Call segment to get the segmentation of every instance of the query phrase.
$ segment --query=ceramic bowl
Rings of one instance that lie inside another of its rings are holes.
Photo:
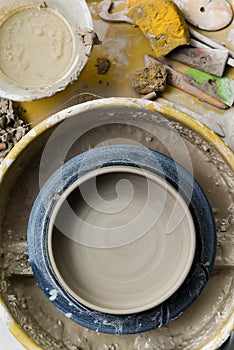
[[[28,248],[32,268],[39,285],[53,305],[74,321],[88,328],[97,329],[102,332],[127,334],[145,331],[162,326],[180,315],[198,296],[204,287],[210,275],[214,261],[216,246],[216,231],[212,211],[202,190],[190,174],[171,159],[157,152],[139,146],[118,145],[99,147],[81,154],[66,163],[54,173],[43,187],[34,204],[28,226]],[[133,185],[135,198],[132,202],[137,203],[141,197],[144,203],[149,201],[147,210],[143,210],[144,220],[136,222],[142,203],[135,205],[121,215],[121,205],[128,202],[130,193],[126,182],[130,180]],[[100,192],[105,199],[95,214],[93,208],[96,204]],[[129,218],[136,224],[131,230],[124,220]],[[94,196],[92,187],[95,176],[98,190]],[[123,202],[116,202],[116,192],[123,195]],[[75,211],[83,219],[79,223],[73,216]],[[88,204],[81,204],[83,194]],[[121,229],[116,233],[114,229],[120,225]],[[118,185],[113,191],[113,184]],[[195,240],[196,249],[194,258]]]
[[[51,96],[60,91],[77,79],[86,64],[92,48],[93,29],[93,25],[90,12],[86,3],[84,0],[71,1],[53,0],[48,0],[44,2],[40,0],[20,0],[16,1],[2,0],[0,6],[0,44],[1,48],[0,57],[0,96],[6,98],[16,101],[29,101],[43,98]]]

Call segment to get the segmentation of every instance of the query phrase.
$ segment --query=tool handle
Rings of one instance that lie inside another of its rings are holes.
[[[163,65],[167,70],[168,72],[168,84],[177,88],[209,104],[215,107],[222,109],[226,109],[229,107],[228,106],[214,97],[204,92],[198,88],[192,85],[187,79],[186,75],[175,70],[171,67],[164,63],[163,59],[157,59],[156,57],[149,55],[145,55],[144,60],[145,60],[145,64],[148,65],[151,63],[156,62]]]
[[[181,73],[166,65],[169,74],[168,75],[168,84],[175,87],[180,89],[193,96],[196,97],[200,100],[220,109],[225,109],[229,107],[222,102],[211,96],[194,86],[189,83],[186,78],[184,74]]]

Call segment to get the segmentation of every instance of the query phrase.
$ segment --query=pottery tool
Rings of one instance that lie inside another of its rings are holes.
[[[190,23],[198,28],[209,31],[215,31],[220,30],[224,28],[229,25],[233,18],[233,13],[231,5],[225,0],[195,0],[197,1],[189,0],[174,0],[175,4],[179,7],[184,16],[186,21]]]
[[[207,45],[212,48],[219,49],[227,50],[228,51],[230,56],[234,58],[234,51],[230,50],[227,48],[222,44],[221,43],[206,36],[191,28],[189,28],[189,32],[191,36],[192,37]]]
[[[217,72],[218,68],[216,70],[214,62],[214,73],[216,74],[211,74],[204,71],[202,64],[198,65],[199,69],[189,68],[182,72],[187,76],[190,83],[205,92],[221,101],[230,107],[234,104],[234,80],[226,76],[222,77],[218,76]],[[174,56],[170,55],[172,56],[168,59],[166,56],[164,59],[159,59],[166,64],[173,65]],[[192,66],[191,61],[186,57],[186,63],[184,59],[184,61],[187,65]],[[216,62],[217,67],[219,66],[219,62],[217,59]],[[210,70],[212,71],[212,66],[210,66]],[[225,54],[228,52],[224,50]]]
[[[153,91],[151,92],[146,94],[141,97],[141,99],[148,100],[155,100],[157,97],[157,95],[155,91]]]
[[[168,75],[168,84],[177,88],[193,96],[198,98],[200,100],[220,109],[225,109],[229,107],[224,103],[218,99],[201,90],[201,89],[191,83],[191,79],[189,79],[189,77],[182,73],[177,71],[168,65],[164,63],[163,62],[164,65],[167,69],[169,74]],[[162,61],[152,56],[146,55],[145,56],[145,60],[146,66],[153,63],[153,62],[157,62],[158,64],[162,64]]]
[[[126,23],[135,24],[133,20],[128,17],[127,14],[128,10],[126,9],[113,13],[108,12],[110,11],[113,4],[113,1],[111,0],[104,0],[100,2],[98,6],[98,11],[99,17],[105,21],[112,22],[122,22]]]
[[[187,78],[193,86],[195,86],[203,91],[221,101],[225,104],[230,107],[234,104],[234,80],[226,76],[222,77],[219,77],[213,74],[210,74],[203,71],[201,65],[200,70],[192,68],[187,68],[182,72]],[[169,60],[167,57],[159,59],[162,63],[170,65],[169,66],[173,65],[173,61],[174,57],[171,54],[171,58]],[[216,64],[218,65],[219,63],[217,60]]]
[[[195,39],[191,38],[190,39],[190,43],[192,47],[197,48],[207,49],[211,48],[211,47]],[[230,57],[230,53],[228,49],[226,49],[223,45],[222,50],[222,51],[227,53],[228,54],[227,65],[231,66],[229,67],[234,67],[234,59]],[[219,50],[217,49],[212,49],[215,50]]]
[[[230,107],[233,105],[234,101],[234,80],[228,77],[218,77],[214,75],[206,73],[202,71],[193,68],[189,68],[183,72],[187,77],[192,79],[193,80],[192,84],[199,85],[200,89],[212,95]]]
[[[177,61],[185,64],[191,67],[196,68],[203,71],[220,77],[223,76],[227,61],[229,56],[227,51],[218,49],[204,48],[190,48],[182,47],[173,51],[173,53],[169,56],[173,59]]]
[[[225,46],[218,42],[209,38],[193,29],[189,28],[189,32],[191,37],[190,41],[192,46],[199,48],[210,48],[222,50],[227,52],[229,56],[228,61],[227,59],[227,64],[233,67],[234,67],[234,51],[231,50],[225,47]]]

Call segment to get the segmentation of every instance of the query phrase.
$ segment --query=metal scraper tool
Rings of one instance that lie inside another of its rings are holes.
[[[175,60],[183,63],[191,67],[196,68],[200,70],[220,77],[223,76],[229,55],[227,51],[218,49],[204,48],[189,48],[183,47],[185,48],[179,48],[173,51],[170,57]]]
[[[190,43],[191,41],[191,46],[195,47],[196,48],[210,48],[222,50],[227,52],[229,56],[227,63],[229,66],[234,67],[234,51],[233,51],[226,47],[222,44],[202,34],[191,28],[189,28],[189,32],[191,37]]]
[[[198,98],[219,108],[224,108],[224,106],[218,105],[217,100],[223,102],[226,106],[231,107],[234,102],[234,80],[227,76],[219,77],[215,75],[193,68],[188,67],[183,69],[179,72],[172,68],[174,64],[174,56],[161,58],[157,60],[164,64],[168,65],[168,72],[172,71],[171,78],[171,85],[180,88],[193,95],[195,93]],[[194,91],[194,87],[206,94],[202,98],[198,92]],[[149,58],[147,59],[152,62],[152,60],[156,61],[155,57],[147,55],[144,56]],[[179,82],[181,87],[175,85]],[[210,97],[215,98],[215,100],[211,100]],[[176,76],[180,75],[180,79]],[[146,64],[146,57],[145,62]]]
[[[195,86],[191,83],[189,78],[184,74],[180,72],[177,71],[168,65],[167,64],[166,65],[164,60],[158,59],[156,57],[149,55],[146,54],[144,57],[145,65],[148,66],[153,63],[163,64],[167,69],[168,73],[168,84],[177,88],[195,97],[196,97],[202,101],[207,103],[217,108],[224,109],[229,108],[227,107],[229,106],[219,99],[215,97],[210,95],[203,90]],[[216,77],[219,79],[223,79],[224,78],[220,78]],[[200,87],[199,83],[197,85]],[[206,74],[208,73],[203,73]]]

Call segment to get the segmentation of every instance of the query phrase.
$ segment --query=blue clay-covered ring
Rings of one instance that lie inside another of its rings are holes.
[[[115,334],[132,334],[151,330],[162,326],[175,319],[195,301],[207,283],[213,267],[216,250],[216,229],[212,210],[204,193],[198,184],[188,172],[171,159],[161,153],[139,146],[125,145],[102,146],[80,154],[67,162],[52,175],[43,187],[38,195],[31,212],[28,227],[28,247],[30,260],[34,275],[41,289],[56,308],[73,321],[85,327],[101,332]],[[51,266],[48,251],[48,229],[52,213],[59,197],[80,177],[92,171],[107,166],[128,166],[141,168],[163,177],[178,190],[185,201],[188,205],[193,218],[196,231],[196,249],[194,261],[186,280],[174,294],[161,304],[149,310],[134,314],[126,315],[113,315],[92,310],[86,307],[77,301],[60,286]]]

